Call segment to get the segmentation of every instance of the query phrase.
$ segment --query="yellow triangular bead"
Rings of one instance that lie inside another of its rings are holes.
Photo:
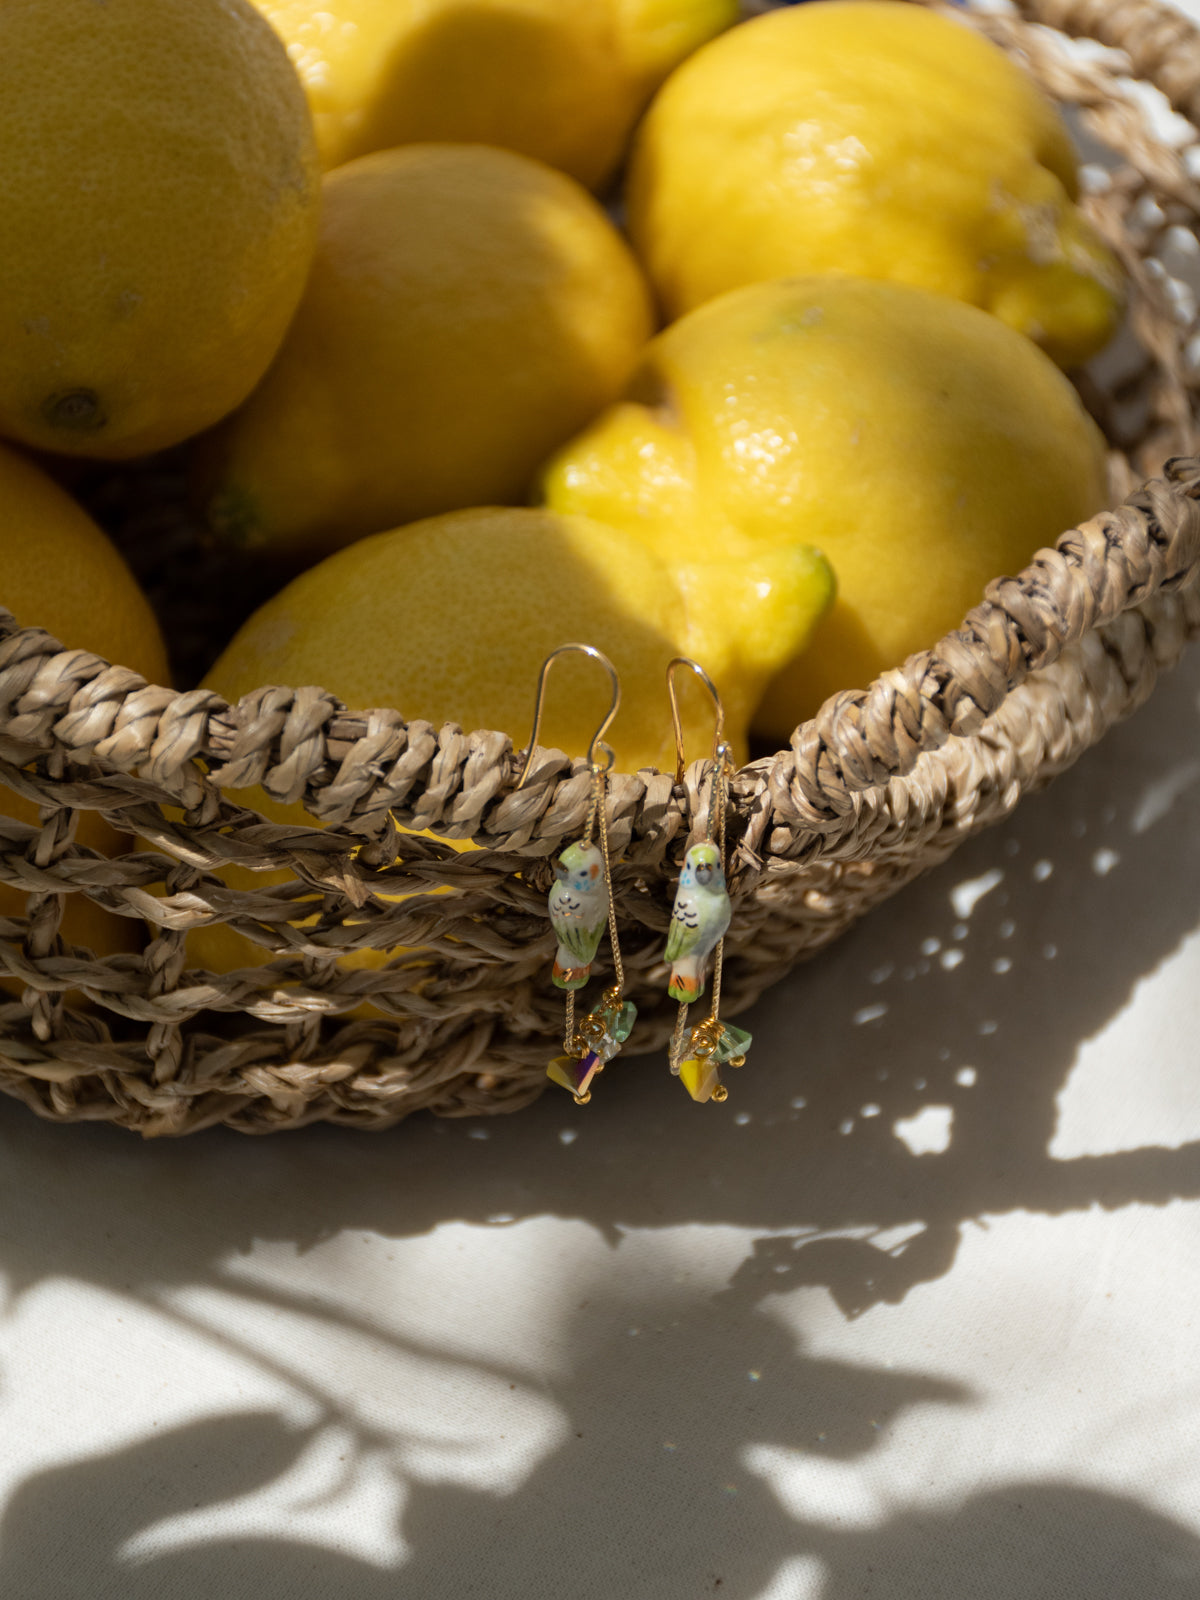
[[[723,1100],[725,1095],[715,1060],[710,1057],[706,1059],[691,1058],[680,1062],[678,1076],[691,1097],[700,1104],[711,1099]]]

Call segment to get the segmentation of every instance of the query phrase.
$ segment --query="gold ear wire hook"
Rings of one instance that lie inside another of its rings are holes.
[[[516,788],[520,789],[528,777],[537,743],[543,711],[546,682],[550,668],[557,658],[569,652],[580,652],[598,661],[608,673],[613,687],[613,697],[607,712],[588,745],[587,758],[594,775],[611,770],[616,758],[612,747],[603,742],[603,737],[617,714],[620,704],[620,683],[617,671],[607,656],[594,646],[581,643],[567,643],[553,650],[543,661],[538,678],[533,726],[529,741],[526,757]],[[603,752],[606,761],[601,766],[596,759],[597,750]]]
[[[722,769],[732,756],[731,747],[723,740],[724,710],[719,693],[706,671],[692,658],[677,655],[669,663],[667,669],[667,682],[677,758],[675,784],[683,783],[686,768],[682,728],[674,680],[675,668],[686,667],[696,674],[710,694],[714,705],[715,717],[713,759]]]

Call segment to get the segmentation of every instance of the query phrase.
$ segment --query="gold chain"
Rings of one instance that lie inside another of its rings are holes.
[[[716,829],[720,860],[723,874],[725,870],[726,814],[725,794],[727,756],[722,746],[713,780],[713,793],[711,798],[708,831],[711,839],[714,827],[713,808],[717,810]],[[717,943],[714,959],[710,1020],[714,1023],[718,1020],[723,968],[723,955],[724,935]]]
[[[605,770],[593,768],[593,781],[583,842],[590,844],[598,824],[601,848],[606,878],[608,905],[608,925],[614,970],[615,983],[605,994],[605,1003],[616,1004],[620,999],[624,984],[624,973],[618,938],[606,812],[604,801],[607,787]],[[575,990],[567,990],[565,1003],[564,1052],[569,1055],[582,1055],[591,1042],[583,1032],[577,1032],[575,1026]]]
[[[618,999],[624,987],[624,975],[618,937],[614,894],[608,836],[606,809],[604,798],[607,785],[605,775],[598,772],[596,787],[598,799],[599,831],[606,876],[608,899],[608,921],[615,983]]]
[[[586,845],[591,843],[595,832],[598,810],[602,809],[599,802],[605,783],[604,773],[593,766],[590,796],[583,841]]]
[[[564,1053],[571,1056],[574,1052],[576,1047],[576,1040],[574,1023],[575,1003],[575,991],[570,989],[566,991],[565,1006],[564,1039]]]
[[[678,1073],[680,1061],[682,1057],[685,1026],[688,1009],[687,1002],[680,1002],[674,1032],[669,1049],[669,1062],[672,1072]]]

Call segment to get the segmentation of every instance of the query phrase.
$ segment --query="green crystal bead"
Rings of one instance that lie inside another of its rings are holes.
[[[721,1036],[715,1055],[716,1062],[721,1065],[728,1064],[734,1057],[744,1057],[749,1051],[752,1041],[752,1035],[747,1031],[723,1022]]]
[[[594,1019],[602,1025],[604,1032],[602,1038],[592,1041],[592,1047],[604,1062],[611,1060],[630,1036],[637,1014],[636,1005],[630,1001],[622,1001],[615,1005],[598,1004],[589,1015],[589,1021]]]

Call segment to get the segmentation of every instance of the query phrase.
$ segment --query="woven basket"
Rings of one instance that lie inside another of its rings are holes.
[[[522,790],[510,737],[403,719],[393,710],[353,712],[319,688],[263,688],[232,707],[212,693],[168,691],[0,614],[0,780],[42,806],[40,829],[0,818],[0,880],[27,893],[25,917],[0,920],[0,958],[13,1000],[0,1006],[0,1087],[48,1118],[109,1120],[148,1134],[182,1134],[217,1122],[258,1133],[322,1120],[381,1128],[422,1107],[450,1116],[516,1110],[539,1093],[562,1026],[562,1000],[546,981],[553,944],[544,907],[554,854],[583,828],[590,780],[582,762],[542,749]],[[724,1013],[731,1015],[882,900],[1065,768],[1144,698],[1200,625],[1200,473],[1192,408],[1194,303],[1173,275],[1171,251],[1199,237],[1200,199],[1186,144],[1200,156],[1200,32],[1156,0],[1023,0],[1020,16],[975,16],[1112,155],[1108,182],[1096,175],[1086,208],[1130,274],[1133,356],[1111,382],[1082,376],[1080,391],[1110,440],[1115,509],[1065,534],[1018,576],[997,578],[959,629],[861,692],[838,694],[777,755],[750,763],[734,779],[729,827],[733,920],[726,944]],[[706,766],[697,762],[680,788],[658,772],[613,776],[608,814],[627,989],[642,1013],[626,1054],[662,1047],[676,1012],[664,994],[662,957],[673,884],[688,838],[703,826]],[[174,583],[161,598],[173,632],[185,629],[198,558],[170,501],[171,470],[154,464],[92,502],[127,548],[167,551]],[[97,959],[59,936],[66,896],[83,895],[148,927],[145,953]],[[186,930],[224,920],[274,953],[268,965],[219,976],[185,967]],[[281,801],[301,800],[321,826],[283,827],[228,801],[225,792],[258,783]],[[73,843],[77,815],[94,808],[138,840],[134,852],[111,861]],[[1157,86],[1191,126],[1182,145],[1159,132],[1134,79]],[[291,882],[254,891],[227,888],[216,870],[228,864],[291,871]],[[346,970],[337,956],[361,948],[407,950],[380,970]],[[482,845],[466,855],[395,825]],[[1068,48],[1065,36],[1086,36],[1111,50]]]

